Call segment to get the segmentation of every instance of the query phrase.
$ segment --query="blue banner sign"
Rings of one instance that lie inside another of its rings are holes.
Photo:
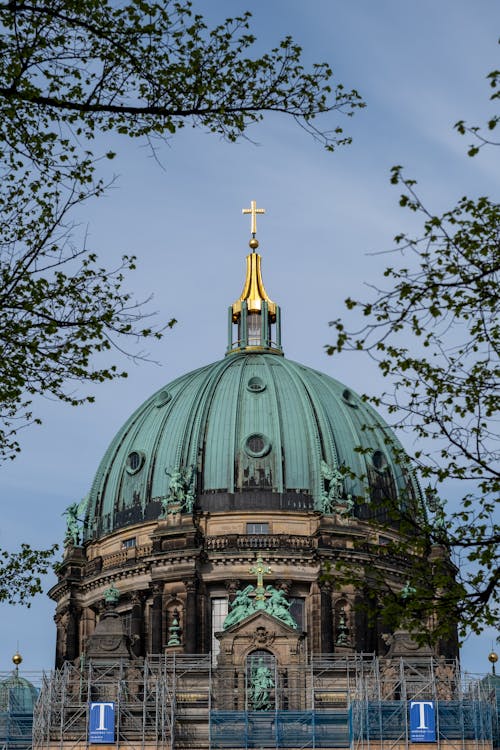
[[[91,702],[89,712],[89,721],[88,742],[91,744],[111,744],[115,742],[115,706],[114,702]]]
[[[436,742],[436,713],[435,702],[430,700],[414,700],[409,702],[410,724],[410,742]]]

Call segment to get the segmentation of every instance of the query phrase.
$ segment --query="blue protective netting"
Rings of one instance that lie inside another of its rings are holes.
[[[237,711],[212,711],[210,715],[211,748],[258,748],[271,747],[287,748],[328,747],[349,748],[349,716],[346,710],[326,711],[257,711],[253,712]]]
[[[440,740],[472,740],[476,741],[491,740],[493,733],[493,713],[491,705],[485,701],[463,700],[461,701],[439,701],[437,705],[437,712],[436,729]],[[353,740],[382,739],[405,739],[408,729],[407,705],[399,701],[367,702],[355,701],[351,706]]]

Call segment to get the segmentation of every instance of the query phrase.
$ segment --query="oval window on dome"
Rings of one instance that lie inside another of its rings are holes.
[[[388,463],[385,454],[379,450],[375,450],[372,455],[372,461],[374,468],[378,471],[382,471],[387,468]]]
[[[265,390],[266,385],[262,379],[258,376],[254,376],[249,379],[247,385],[247,389],[251,392],[257,393]]]
[[[248,456],[258,458],[267,455],[271,449],[271,443],[267,437],[260,433],[253,433],[246,438],[244,445],[244,449]]]
[[[137,473],[142,467],[144,463],[145,458],[144,454],[140,451],[133,451],[128,454],[126,465],[126,469],[128,473],[133,474]]]
[[[342,394],[342,398],[345,403],[354,408],[357,408],[358,404],[357,404],[355,399],[355,395],[350,389],[346,388],[343,392]]]
[[[160,408],[168,403],[172,399],[172,395],[168,390],[164,389],[165,390],[160,391],[156,397],[155,402],[156,407]]]

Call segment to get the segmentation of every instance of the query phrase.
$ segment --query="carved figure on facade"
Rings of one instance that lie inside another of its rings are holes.
[[[342,473],[339,469],[330,467],[324,460],[321,460],[321,473],[323,488],[321,494],[321,509],[324,514],[337,514],[341,517],[346,518],[351,515],[354,504],[352,495],[345,493],[344,484],[344,477]]]
[[[175,467],[165,471],[170,478],[168,493],[161,500],[162,509],[161,518],[165,518],[170,514],[175,514],[181,512],[191,513],[193,509],[195,498],[195,467],[191,465],[187,467]]]
[[[437,685],[437,699],[449,701],[455,699],[455,685],[456,677],[454,668],[452,664],[446,663],[446,660],[441,656],[438,664],[435,670],[436,681]]]
[[[266,590],[268,598],[266,598],[265,607],[266,610],[275,617],[291,627],[295,629],[297,625],[289,611],[291,604],[287,599],[283,590],[277,590],[270,585],[266,585]]]
[[[272,708],[271,701],[271,692],[274,687],[274,679],[271,670],[265,666],[263,658],[259,658],[257,667],[253,667],[251,672],[249,696],[251,705],[253,710],[269,710]]]
[[[381,670],[380,677],[380,691],[382,700],[393,700],[397,682],[399,678],[399,671],[392,660],[388,658],[385,662]]]
[[[261,598],[257,599],[256,594],[258,590],[252,585],[247,585],[242,591],[238,591],[232,603],[230,603],[231,610],[224,621],[223,626],[224,630],[241,621],[255,612],[264,610],[290,627],[296,629],[298,625],[288,610],[291,605],[286,599],[284,592],[276,589],[269,584],[262,592]]]
[[[75,502],[69,505],[63,513],[62,515],[66,517],[66,531],[64,541],[66,545],[70,544],[74,546],[79,546],[83,540],[83,524],[89,498],[87,494],[79,503]]]
[[[237,592],[233,602],[230,604],[231,610],[224,621],[223,628],[226,629],[239,622],[254,612],[256,608],[254,604],[254,600],[250,595],[254,590],[254,585],[248,585],[242,590]]]
[[[252,637],[252,642],[254,646],[260,648],[267,647],[271,646],[275,639],[277,635],[273,632],[269,632],[264,626],[260,626],[256,628],[256,629]]]

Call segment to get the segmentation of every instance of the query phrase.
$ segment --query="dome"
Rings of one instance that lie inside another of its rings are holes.
[[[225,358],[184,375],[163,387],[135,411],[113,439],[97,471],[85,508],[84,541],[95,540],[124,527],[167,517],[170,503],[177,503],[175,512],[274,511],[319,511],[330,515],[340,500],[341,511],[365,519],[387,513],[387,502],[414,507],[420,493],[396,437],[376,412],[349,388],[325,374],[285,358],[281,345],[281,314],[279,306],[269,298],[263,282],[256,233],[256,214],[264,212],[252,201],[252,236],[243,291],[228,311],[228,345]]]
[[[391,429],[369,404],[353,390],[328,375],[286,358],[281,345],[281,310],[268,295],[263,282],[255,228],[256,204],[252,201],[252,235],[243,290],[227,311],[228,345],[224,358],[174,379],[152,395],[126,421],[111,442],[99,466],[87,498],[68,507],[64,557],[49,595],[56,601],[56,665],[90,659],[106,664],[124,650],[134,659],[173,653],[210,655],[211,664],[226,670],[228,658],[239,675],[247,674],[246,651],[267,646],[284,665],[309,658],[308,654],[388,654],[388,642],[396,653],[423,651],[410,637],[406,646],[382,616],[377,592],[393,591],[395,596],[408,596],[412,556],[392,553],[391,543],[399,544],[404,520],[425,513],[418,486],[402,449]],[[234,615],[231,627],[224,625],[229,614]],[[455,657],[453,643],[444,650]],[[114,619],[103,613],[111,606]],[[282,617],[287,613],[296,628]]]
[[[275,511],[318,511],[329,514],[340,500],[343,511],[362,519],[387,514],[387,502],[414,507],[420,493],[396,437],[376,412],[349,388],[325,374],[285,358],[281,345],[281,315],[279,306],[268,297],[262,278],[261,262],[254,230],[256,206],[252,201],[252,236],[243,291],[228,311],[228,346],[225,358],[184,375],[163,387],[135,411],[113,439],[97,471],[85,508],[84,541],[95,540],[124,527],[167,517],[172,503],[177,503],[174,512]]]
[[[343,470],[343,494],[354,498],[356,514],[365,517],[383,497],[406,502],[419,493],[410,472],[401,466],[400,447],[394,435],[377,413],[352,390],[329,376],[270,352],[242,351],[182,376],[155,393],[130,417],[111,442],[98,470],[90,493],[86,531],[87,538],[97,538],[124,526],[160,517],[174,477],[184,476],[187,493],[191,484],[196,506],[205,511],[301,509],[322,510],[329,470]]]
[[[15,713],[32,714],[38,695],[37,690],[32,683],[18,674],[17,670],[8,677],[0,682],[0,711],[4,712],[7,711]]]

